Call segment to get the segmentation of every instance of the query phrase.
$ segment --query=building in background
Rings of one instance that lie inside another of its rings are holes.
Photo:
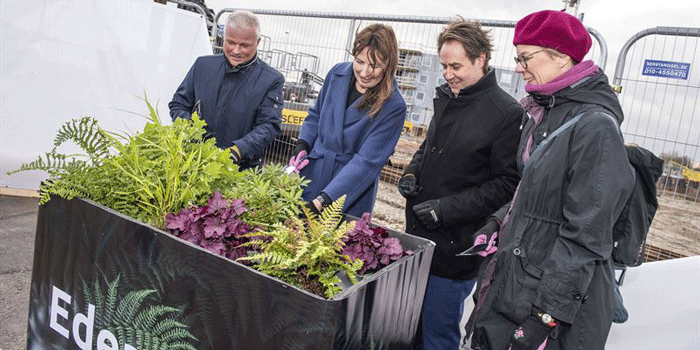
[[[426,48],[415,45],[401,44],[399,50],[399,60],[396,75],[396,81],[407,105],[407,115],[406,120],[412,124],[414,128],[427,128],[433,115],[433,101],[436,87],[445,83],[442,73],[442,69],[438,55],[433,52],[434,48]],[[518,100],[525,96],[522,78],[509,67],[495,67],[498,84],[507,92]]]

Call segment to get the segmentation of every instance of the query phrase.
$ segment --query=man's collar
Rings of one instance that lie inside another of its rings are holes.
[[[226,73],[237,73],[242,71],[248,68],[254,64],[257,60],[257,51],[256,54],[247,62],[238,65],[234,67],[232,66],[228,60],[224,54],[224,56],[226,64]]]

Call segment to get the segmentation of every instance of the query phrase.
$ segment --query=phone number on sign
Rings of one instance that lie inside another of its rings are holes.
[[[671,69],[658,68],[654,68],[646,67],[643,73],[645,75],[657,75],[671,77],[677,77],[687,79],[687,71]]]

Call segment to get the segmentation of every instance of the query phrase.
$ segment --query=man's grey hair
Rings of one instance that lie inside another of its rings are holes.
[[[260,39],[260,26],[258,18],[252,12],[244,10],[237,10],[228,16],[226,24],[226,27],[230,27],[244,29],[249,29],[253,28],[255,31],[256,39]]]

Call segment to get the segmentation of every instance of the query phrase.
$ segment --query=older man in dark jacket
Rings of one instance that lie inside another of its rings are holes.
[[[247,11],[236,11],[228,17],[224,36],[223,55],[202,56],[198,58],[177,90],[169,104],[171,118],[191,118],[192,112],[197,111],[207,124],[206,129],[216,140],[217,146],[231,149],[231,157],[242,169],[260,165],[264,148],[280,134],[281,112],[283,105],[282,92],[284,77],[257,57],[257,49],[260,39],[259,22],[255,15]]]
[[[447,83],[437,88],[434,104],[434,116],[429,127],[426,139],[414,155],[399,184],[399,190],[407,199],[406,212],[407,232],[432,240],[436,243],[430,274],[422,311],[422,349],[458,349],[460,339],[460,322],[464,301],[473,288],[478,269],[478,257],[458,257],[457,254],[472,246],[474,232],[482,226],[487,217],[511,199],[519,179],[516,163],[516,155],[519,138],[519,125],[524,112],[517,102],[497,85],[494,69],[488,67],[491,45],[488,35],[476,24],[460,20],[450,24],[439,36],[438,45],[443,74]]]

